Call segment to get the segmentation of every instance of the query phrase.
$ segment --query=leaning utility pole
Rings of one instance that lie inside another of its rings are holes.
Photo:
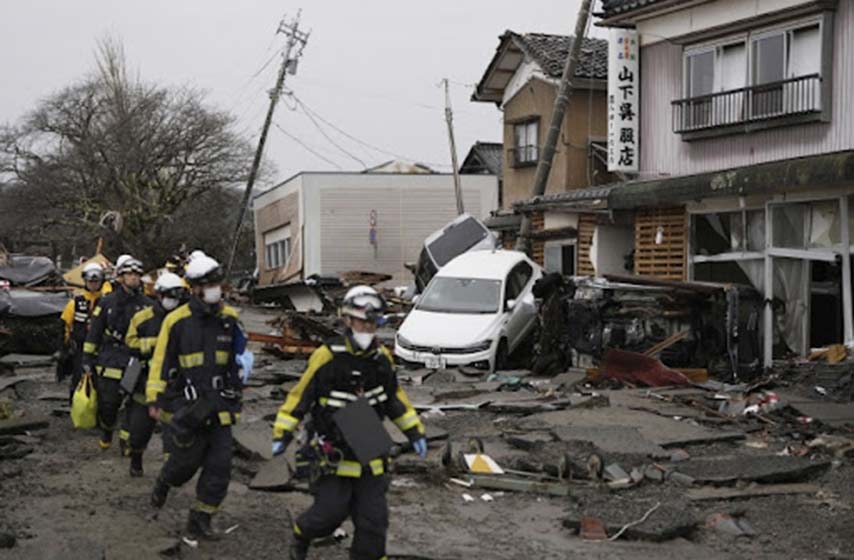
[[[282,18],[276,33],[284,33],[287,37],[287,42],[274,88],[269,92],[270,98],[270,103],[263,126],[243,197],[238,212],[238,219],[234,232],[233,241],[226,269],[226,279],[230,276],[239,244],[241,230],[261,161],[269,128],[271,124],[275,109],[283,89],[286,73],[296,74],[298,61],[307,42],[309,34],[298,30],[301,9],[292,22],[288,23]],[[291,52],[299,44],[299,48],[295,55],[291,58]]]
[[[464,214],[464,207],[460,180],[456,148],[455,143],[453,127],[453,118],[449,90],[449,81],[446,77],[443,81],[445,94],[445,117],[448,129],[451,157],[453,169],[454,185],[457,209],[459,215]]]
[[[572,85],[571,80],[575,73],[583,40],[586,33],[591,4],[591,0],[582,0],[577,19],[574,38],[564,67],[557,96],[554,103],[553,112],[550,126],[537,167],[531,197],[544,196],[554,156],[555,149],[572,92]],[[528,214],[523,214],[519,235],[517,240],[516,249],[530,254],[531,221]]]

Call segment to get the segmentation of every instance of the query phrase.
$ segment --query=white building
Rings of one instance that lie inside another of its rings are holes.
[[[302,172],[254,198],[254,211],[259,287],[296,284],[313,275],[332,276],[351,270],[390,274],[396,284],[412,284],[412,275],[405,267],[405,263],[416,263],[424,238],[457,216],[453,175],[434,173],[420,166],[406,168],[407,172],[399,172],[402,167],[385,165],[365,172]],[[497,178],[492,175],[461,175],[465,212],[483,219],[498,206]]]

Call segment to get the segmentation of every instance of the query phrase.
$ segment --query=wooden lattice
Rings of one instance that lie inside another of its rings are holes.
[[[686,276],[687,244],[688,234],[688,214],[682,206],[677,208],[643,209],[637,212],[635,222],[635,274],[673,280],[684,280]]]

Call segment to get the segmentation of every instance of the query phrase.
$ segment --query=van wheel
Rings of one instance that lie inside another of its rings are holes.
[[[509,366],[509,356],[508,345],[506,339],[501,339],[496,350],[494,365],[494,371],[508,370]]]

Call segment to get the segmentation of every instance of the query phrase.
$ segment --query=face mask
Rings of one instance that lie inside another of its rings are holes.
[[[355,330],[352,334],[352,339],[361,350],[365,350],[370,347],[375,337],[375,333],[371,333],[355,332]]]
[[[222,297],[222,290],[221,286],[213,286],[204,288],[202,296],[203,301],[208,304],[216,304],[220,302]]]
[[[170,311],[174,309],[178,306],[180,302],[177,298],[165,297],[161,300],[161,304],[165,310]]]

